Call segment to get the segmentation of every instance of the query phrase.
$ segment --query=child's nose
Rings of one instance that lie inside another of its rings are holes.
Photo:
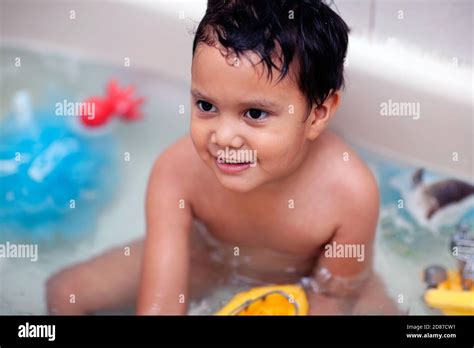
[[[230,147],[236,148],[240,148],[243,144],[243,139],[239,133],[239,125],[231,120],[221,120],[218,124],[212,136],[211,141],[221,148]]]

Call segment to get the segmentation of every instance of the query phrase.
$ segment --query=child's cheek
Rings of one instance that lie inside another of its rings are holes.
[[[190,135],[195,147],[198,152],[201,152],[207,149],[206,143],[205,128],[203,127],[202,126],[198,120],[192,120],[191,123],[190,131]]]
[[[286,132],[281,132],[278,141],[273,142],[272,147],[265,146],[265,157],[269,169],[271,168],[276,173],[284,174],[288,170],[294,167],[295,161],[298,161],[300,152],[303,151],[304,135],[288,129]]]
[[[294,146],[288,134],[282,134],[280,133],[278,137],[267,135],[269,136],[260,137],[260,141],[255,146],[257,158],[259,161],[267,167],[277,167],[284,166],[291,158]]]

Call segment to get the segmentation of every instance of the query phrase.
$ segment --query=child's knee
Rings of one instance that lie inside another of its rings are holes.
[[[76,286],[77,282],[71,274],[67,271],[62,271],[49,278],[46,284],[46,297],[48,310],[49,314],[55,315],[74,314],[85,314],[83,310],[76,302],[76,296],[78,290]]]

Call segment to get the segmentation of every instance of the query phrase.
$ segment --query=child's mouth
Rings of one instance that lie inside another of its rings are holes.
[[[247,162],[241,162],[227,161],[224,159],[215,158],[215,161],[216,165],[222,172],[227,173],[237,173],[246,170],[252,166],[254,166],[253,163]]]

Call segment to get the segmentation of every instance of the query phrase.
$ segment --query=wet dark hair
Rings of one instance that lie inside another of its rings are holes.
[[[201,42],[211,45],[217,44],[216,37],[227,54],[234,54],[238,57],[246,51],[252,51],[258,55],[267,68],[268,78],[272,79],[272,67],[280,71],[279,81],[289,73],[290,65],[296,56],[298,69],[295,76],[300,89],[308,101],[308,105],[315,103],[319,107],[331,93],[344,87],[343,64],[347,49],[349,28],[340,16],[333,11],[330,7],[320,0],[208,0],[208,6],[205,14],[196,31],[193,44],[193,58],[197,45]]]

